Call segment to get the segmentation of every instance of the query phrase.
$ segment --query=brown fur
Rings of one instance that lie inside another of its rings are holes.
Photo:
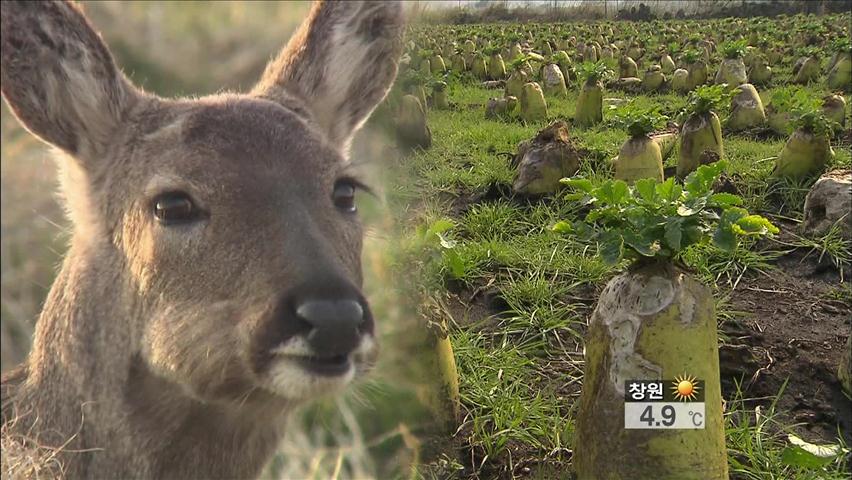
[[[335,182],[348,174],[345,156],[351,137],[383,98],[395,76],[401,45],[401,6],[395,2],[318,2],[301,28],[250,94],[228,94],[193,100],[165,100],[137,90],[116,67],[108,51],[75,4],[52,2],[2,2],[2,94],[22,124],[41,139],[59,148],[63,191],[75,231],[70,248],[38,321],[32,350],[27,362],[2,380],[3,435],[25,435],[38,446],[63,447],[59,457],[68,478],[247,478],[259,475],[282,434],[283,418],[293,405],[335,389],[307,378],[273,389],[270,347],[301,334],[293,324],[280,321],[281,296],[307,281],[361,286],[361,228],[355,216],[342,214],[330,200]],[[154,220],[150,204],[155,195],[172,190],[187,192],[209,215],[200,223],[165,228]],[[358,375],[370,367],[372,353],[355,358]],[[350,64],[339,60],[353,55],[363,61]]]

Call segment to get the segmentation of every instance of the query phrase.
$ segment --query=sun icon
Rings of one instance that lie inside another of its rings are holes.
[[[672,389],[675,399],[680,401],[695,400],[697,391],[699,390],[698,381],[693,377],[685,374],[682,376],[678,376],[672,384]]]

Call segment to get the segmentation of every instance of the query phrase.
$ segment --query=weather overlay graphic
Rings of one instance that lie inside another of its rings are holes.
[[[702,381],[684,373],[672,380],[629,380],[625,382],[625,396],[624,421],[625,429],[705,429],[705,407]]]

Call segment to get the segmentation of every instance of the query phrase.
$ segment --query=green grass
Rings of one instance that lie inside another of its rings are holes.
[[[502,335],[489,335],[467,331],[459,333],[453,340],[459,368],[460,381],[469,387],[462,392],[462,400],[468,412],[460,430],[469,432],[470,445],[481,448],[485,456],[492,459],[502,454],[511,443],[519,443],[536,450],[551,451],[568,447],[571,436],[572,424],[569,420],[567,407],[552,390],[534,388],[550,378],[530,378],[530,372],[541,372],[542,358],[537,351],[540,346],[534,342],[515,344]]]
[[[825,260],[829,261],[840,273],[841,279],[845,279],[845,273],[852,263],[852,241],[843,238],[840,224],[835,224],[826,232],[818,236],[811,237],[796,235],[792,242],[778,242],[783,245],[807,250],[806,256],[816,255],[820,264]]]
[[[742,278],[747,274],[769,274],[776,267],[770,262],[782,255],[782,251],[756,250],[748,245],[740,243],[733,252],[726,252],[710,244],[697,245],[689,248],[683,256],[683,260],[706,285],[721,286],[736,288]]]

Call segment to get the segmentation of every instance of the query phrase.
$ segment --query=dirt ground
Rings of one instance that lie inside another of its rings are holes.
[[[799,249],[780,257],[775,264],[777,268],[768,274],[745,279],[732,294],[731,308],[746,314],[746,319],[738,323],[728,322],[722,325],[722,331],[729,336],[729,341],[720,348],[723,395],[728,399],[734,391],[735,380],[741,380],[745,398],[759,398],[777,395],[787,381],[776,407],[780,420],[794,424],[794,430],[810,442],[834,442],[840,430],[847,444],[852,443],[852,402],[843,395],[836,374],[852,322],[852,304],[828,298],[826,294],[840,285],[840,273],[825,259],[820,263],[818,254]],[[792,224],[780,224],[782,231],[778,238],[782,240],[791,235]],[[769,405],[770,400],[756,400],[757,404]]]

